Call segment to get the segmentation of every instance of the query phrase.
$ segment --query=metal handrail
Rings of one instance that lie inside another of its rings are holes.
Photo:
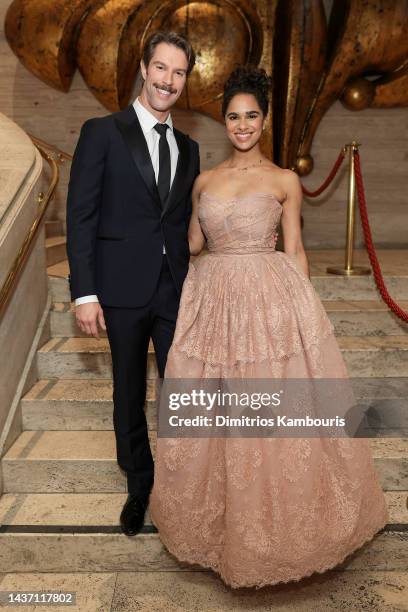
[[[44,159],[48,162],[52,171],[51,181],[46,194],[40,192],[38,196],[39,209],[36,217],[27,233],[23,243],[19,250],[8,275],[0,290],[0,320],[3,316],[7,305],[11,297],[16,284],[30,253],[39,228],[49,203],[57,185],[59,180],[59,170],[57,162],[42,146],[55,150],[58,155],[68,155],[43,142],[38,139],[31,137],[35,145]]]
[[[28,133],[28,135],[39,150],[43,149],[50,150],[56,153],[58,157],[58,161],[62,163],[65,160],[72,161],[73,157],[69,154],[55,146],[48,143]]]

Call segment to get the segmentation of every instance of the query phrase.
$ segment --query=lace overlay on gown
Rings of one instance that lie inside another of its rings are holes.
[[[292,581],[334,567],[370,539],[388,522],[388,512],[371,454],[368,440],[343,438],[228,438],[158,438],[154,484],[150,499],[150,514],[164,544],[179,560],[213,569],[231,587],[260,586]],[[209,251],[191,263],[183,288],[175,336],[168,358],[165,376],[169,378],[298,378],[306,377],[343,378],[349,375],[334,335],[334,329],[311,282],[290,257],[275,248],[282,206],[274,194],[258,193],[222,202],[204,191],[200,197],[199,214]]]

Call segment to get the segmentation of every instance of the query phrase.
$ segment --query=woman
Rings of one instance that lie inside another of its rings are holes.
[[[207,240],[208,252],[191,263],[183,288],[175,336],[167,359],[166,378],[347,378],[347,371],[334,335],[334,330],[308,277],[308,265],[301,237],[300,214],[302,194],[299,178],[293,171],[279,168],[264,156],[259,145],[267,114],[270,83],[265,71],[238,67],[225,84],[223,108],[227,133],[234,149],[230,158],[198,177],[193,190],[193,210],[189,232],[191,254],[198,255]],[[261,586],[291,581],[332,568],[371,538],[386,524],[388,518],[384,495],[378,481],[367,440],[346,438],[158,438],[154,485],[150,500],[150,515],[166,548],[180,560],[215,570],[230,587]],[[276,230],[281,221],[285,252],[275,251]]]

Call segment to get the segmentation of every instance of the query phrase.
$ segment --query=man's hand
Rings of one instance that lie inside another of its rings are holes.
[[[77,323],[82,331],[99,339],[98,323],[102,330],[106,330],[106,327],[103,314],[103,310],[98,302],[90,302],[76,306],[75,311]]]

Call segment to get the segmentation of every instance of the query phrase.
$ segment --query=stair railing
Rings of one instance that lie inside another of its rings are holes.
[[[33,142],[42,156],[50,166],[52,174],[50,183],[46,193],[40,192],[37,197],[39,206],[37,215],[26,235],[22,244],[16,256],[9,272],[0,290],[0,320],[3,316],[7,305],[12,295],[18,280],[32,249],[38,231],[48,206],[59,180],[59,171],[58,162],[61,162],[63,156],[69,159],[70,156],[58,150],[56,152],[59,157],[56,160],[44,147],[55,151],[55,148],[50,146],[35,138],[31,137]]]

